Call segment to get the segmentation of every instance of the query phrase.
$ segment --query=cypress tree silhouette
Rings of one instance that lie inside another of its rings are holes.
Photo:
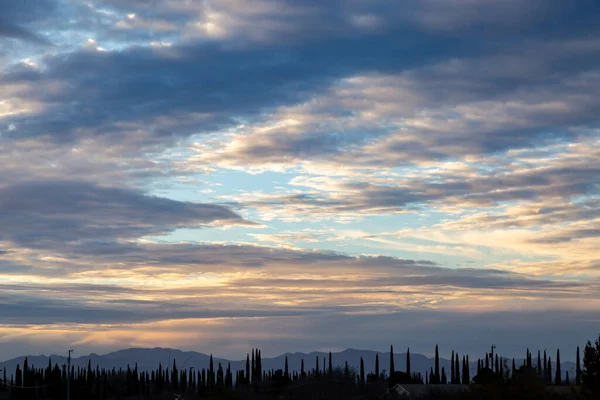
[[[485,368],[489,368],[489,355],[486,351],[485,358]]]
[[[378,381],[379,377],[379,361],[378,354],[376,354],[375,363],[375,377]]]
[[[348,363],[349,362],[345,361],[344,376],[347,380],[350,377]]]
[[[576,385],[579,386],[581,385],[581,374],[580,355],[580,351],[579,346],[577,346],[576,357]]]
[[[23,385],[23,381],[22,372],[19,364],[17,364],[15,374],[15,386],[22,387]]]
[[[319,376],[319,360],[318,356],[316,356],[315,373],[316,376]]]
[[[246,367],[246,371],[245,382],[246,384],[250,384],[250,357],[248,353],[247,352]]]
[[[251,352],[251,378],[250,376],[251,383],[255,383],[257,380],[257,372],[255,358],[255,349],[252,349]]]
[[[440,382],[440,374],[439,355],[438,346],[436,343],[435,354],[435,372],[434,383],[439,384]]]
[[[556,364],[555,384],[557,385],[561,385],[562,383],[561,367],[560,362],[560,351],[561,350],[557,349],[557,356],[555,364]]]
[[[428,385],[429,383],[429,375],[427,371],[426,370],[425,383],[426,384]]]
[[[547,375],[546,379],[548,383],[552,383],[552,368],[551,359],[549,356],[548,361],[547,371]]]
[[[498,354],[496,354],[495,357],[495,372],[498,372],[499,370],[499,361]]]
[[[362,357],[360,359],[360,383],[361,387],[364,387],[365,383],[365,376],[364,361]]]
[[[259,383],[262,379],[262,356],[261,351],[262,350],[258,349],[258,357],[257,355],[258,368],[257,366],[258,371]]]
[[[513,356],[512,363],[512,368],[511,375],[514,376],[516,372],[516,366],[514,357]]]
[[[455,377],[454,358],[454,350],[452,350],[451,356],[451,360],[450,365],[451,363],[450,374],[450,381],[451,383],[455,383]]]
[[[177,360],[173,359],[173,366],[171,376],[171,386],[174,391],[177,391],[178,389],[178,373],[176,365],[176,361]],[[212,357],[211,355],[211,359],[212,361]]]
[[[459,357],[458,353],[456,353],[455,358],[455,369],[454,374],[455,372],[455,384],[460,384],[461,382],[460,368],[459,361]]]
[[[289,380],[288,360],[288,359],[287,355],[285,358],[284,375],[284,377],[286,381]]]
[[[207,384],[210,395],[212,388],[214,387],[215,381],[215,377],[214,368],[213,357],[211,353],[209,360],[209,370],[207,376],[208,380],[208,384]]]
[[[441,372],[441,383],[443,384],[447,384],[447,379],[445,371],[445,369],[446,368],[442,367]]]
[[[329,360],[328,358],[329,363],[328,370],[328,375],[329,379],[332,379],[333,377],[333,373],[332,358],[332,354],[330,350],[329,355]]]
[[[301,362],[301,371],[300,373],[302,377],[306,376],[304,365],[304,361],[302,357]]]
[[[411,375],[410,350],[410,348],[407,348],[406,359],[406,371],[409,376]]]
[[[569,371],[566,371],[565,381],[564,384],[568,386],[569,385],[570,385]]]
[[[543,368],[543,380],[547,382],[548,373],[547,372],[547,365],[548,365],[546,349],[544,351]]]
[[[537,365],[537,369],[538,377],[541,379],[543,379],[542,371],[541,358],[541,354],[539,349],[538,348]]]
[[[394,359],[393,346],[394,345],[391,345],[390,350],[390,369],[389,367],[390,373],[390,377],[394,375],[395,371]]]

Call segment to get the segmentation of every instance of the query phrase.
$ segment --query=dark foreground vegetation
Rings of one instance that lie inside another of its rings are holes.
[[[303,359],[299,371],[291,371],[287,362],[278,370],[262,370],[261,350],[254,350],[247,357],[245,370],[232,371],[229,365],[214,365],[211,356],[209,369],[178,368],[174,361],[171,368],[160,365],[153,371],[138,371],[136,364],[124,370],[94,368],[89,362],[87,368],[78,368],[48,364],[45,368],[29,366],[26,358],[23,366],[18,365],[14,373],[4,370],[0,384],[0,399],[21,400],[47,399],[56,400],[69,398],[74,400],[129,399],[384,399],[406,398],[464,400],[515,400],[574,399],[600,400],[600,336],[594,343],[588,342],[583,353],[583,368],[581,368],[579,347],[576,356],[576,376],[563,378],[558,350],[554,364],[545,351],[534,356],[528,349],[523,365],[518,365],[491,352],[477,362],[477,374],[471,378],[469,368],[469,359],[452,352],[450,372],[439,368],[439,354],[436,346],[434,367],[423,376],[410,369],[410,352],[407,352],[406,371],[395,371],[392,347],[390,359],[390,371],[380,371],[378,357],[375,361],[375,371],[365,372],[363,359],[358,371],[348,366],[332,366],[331,353],[328,361],[316,359],[311,367],[305,366]]]

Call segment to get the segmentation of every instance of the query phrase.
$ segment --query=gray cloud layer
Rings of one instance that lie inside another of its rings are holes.
[[[48,247],[71,241],[128,239],[139,238],[148,235],[165,234],[178,227],[197,226],[218,221],[225,223],[244,223],[243,219],[228,209],[217,205],[186,203],[158,197],[147,196],[140,192],[127,189],[97,186],[86,182],[62,181],[45,181],[19,184],[0,188],[0,240],[7,240],[23,246],[40,247]]]

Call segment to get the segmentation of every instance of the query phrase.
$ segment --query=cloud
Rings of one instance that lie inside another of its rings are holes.
[[[459,310],[470,305],[470,309],[504,310],[517,303],[530,311],[542,306],[561,307],[566,300],[589,299],[584,308],[597,303],[598,282],[579,282],[556,279],[550,280],[499,269],[446,268],[431,262],[380,256],[351,257],[343,254],[242,245],[151,243],[106,243],[99,245],[93,242],[58,246],[49,250],[27,249],[5,254],[3,264],[10,266],[7,275],[0,271],[5,282],[1,287],[4,305],[2,319],[14,325],[72,323],[83,324],[132,323],[170,319],[212,318],[288,317],[348,313],[376,314],[421,309]],[[20,271],[20,278],[10,276],[23,265],[30,265]]]
[[[167,233],[178,227],[207,225],[211,223],[232,224],[247,223],[235,213],[222,206],[175,201],[170,199],[148,196],[133,190],[111,187],[101,187],[90,183],[73,181],[40,181],[12,185],[0,188],[0,225],[2,232],[0,240],[7,240],[23,246],[42,247],[53,246],[64,242],[94,240],[134,239],[149,235],[154,235]]]
[[[0,156],[0,289],[3,347],[67,337],[82,346],[156,345],[171,340],[184,346],[200,343],[231,349],[256,345],[266,333],[277,331],[273,352],[294,343],[304,346],[355,346],[398,338],[397,331],[430,345],[443,327],[449,341],[477,341],[480,326],[491,326],[507,347],[555,324],[591,331],[584,319],[598,307],[599,140],[598,117],[600,26],[595,6],[582,7],[563,0],[550,5],[513,0],[423,1],[409,9],[389,1],[260,0],[249,6],[245,1],[113,0],[78,1],[26,0],[4,6],[0,32],[21,38],[1,43]],[[249,220],[262,220],[261,233],[248,233]],[[362,256],[323,251],[337,245]],[[200,193],[196,185],[214,185],[214,193]],[[43,38],[58,44],[52,47],[34,45]],[[155,196],[200,199],[196,203]],[[478,268],[451,268],[465,263]]]
[[[46,45],[50,44],[49,41],[33,33],[22,27],[16,25],[10,24],[0,19],[0,36],[5,36],[5,37],[21,39],[30,41],[36,43]]]
[[[25,24],[38,23],[46,19],[55,12],[56,4],[54,0],[24,0],[17,2],[8,2],[2,5],[2,16],[0,19],[0,36],[19,39],[39,44],[46,45],[50,44],[46,37],[38,35],[26,27]]]

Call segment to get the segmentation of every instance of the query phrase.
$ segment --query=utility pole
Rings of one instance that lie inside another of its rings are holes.
[[[67,400],[70,400],[70,384],[71,366],[70,368],[71,362],[71,353],[75,350],[71,349],[69,350],[68,351],[68,361],[67,380]]]

